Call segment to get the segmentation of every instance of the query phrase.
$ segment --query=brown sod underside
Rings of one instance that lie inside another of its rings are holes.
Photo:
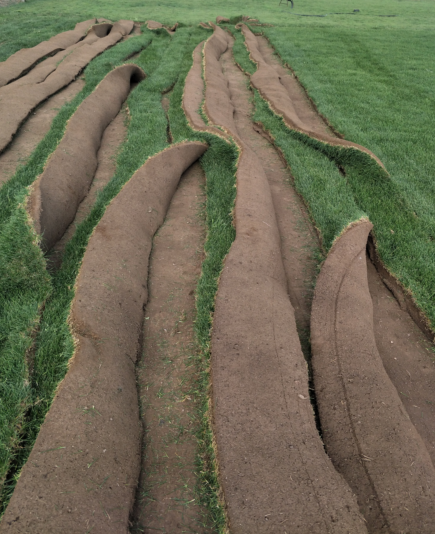
[[[0,88],[0,118],[2,125],[0,132],[0,153],[6,148],[17,131],[20,125],[37,105],[73,81],[91,60],[119,41],[133,30],[133,21],[120,21],[115,24],[102,24],[93,26],[84,40],[46,60],[37,65],[30,73],[14,82]]]
[[[85,84],[83,79],[80,77],[44,102],[34,110],[27,119],[24,127],[21,127],[9,145],[0,155],[0,187],[14,175],[20,164],[22,165],[26,164],[28,159],[39,143],[49,131],[53,120],[56,116],[60,108],[66,103],[71,101],[83,88]]]
[[[365,253],[367,240],[372,224],[366,221],[351,226],[334,244],[323,266],[317,281],[312,311],[311,332],[314,380],[325,445],[335,466],[348,482],[357,496],[360,508],[367,521],[369,532],[408,532],[431,533],[435,522],[435,470],[423,441],[410,421],[397,392],[386,373],[377,349],[373,331],[373,309],[367,281],[367,270]]]
[[[42,42],[33,48],[20,50],[11,56],[5,61],[0,63],[0,87],[4,86],[20,77],[32,68],[38,61],[47,56],[49,56],[66,49],[78,42],[84,38],[88,30],[97,20],[93,19],[76,24],[75,29],[58,34],[47,41]]]
[[[139,337],[147,295],[148,262],[153,236],[163,221],[169,204],[183,172],[206,151],[207,145],[196,142],[187,142],[171,147],[151,158],[137,171],[109,206],[90,239],[76,285],[76,292],[70,316],[70,322],[77,346],[69,371],[60,386],[1,523],[0,532],[19,533],[26,531],[34,533],[63,532],[82,534],[87,530],[103,534],[127,532],[140,466],[140,432],[135,366],[139,345]]]
[[[88,192],[78,208],[74,219],[62,237],[54,246],[47,257],[49,270],[54,270],[59,268],[63,260],[63,255],[66,245],[74,235],[77,228],[86,218],[90,213],[97,199],[98,193],[102,191],[114,175],[116,170],[116,158],[123,143],[126,139],[127,133],[127,107],[125,102],[121,110],[105,130],[101,139],[101,144],[97,154],[97,166],[93,180]]]
[[[142,351],[137,365],[141,420],[144,428],[142,454],[141,474],[137,490],[132,533],[164,532],[178,534],[189,532],[197,534],[211,534],[217,531],[209,525],[207,510],[198,500],[196,467],[198,420],[197,411],[197,367],[195,363],[196,346],[194,327],[195,315],[195,288],[201,271],[205,234],[202,213],[197,211],[205,200],[205,175],[197,161],[183,175],[169,207],[164,223],[154,237],[149,267],[148,287],[149,295],[145,311]]]
[[[233,118],[233,103],[218,59],[227,48],[229,39],[224,31],[215,26],[215,32],[205,45],[205,108],[211,123],[220,126],[236,139],[241,151],[237,174],[237,194],[235,212],[236,238],[226,259],[217,294],[212,335],[212,373],[214,426],[217,444],[221,484],[224,492],[230,529],[234,532],[278,532],[283,530],[283,517],[287,520],[289,529],[312,533],[335,532],[366,532],[365,525],[349,487],[335,470],[325,453],[315,425],[313,410],[309,400],[307,367],[301,349],[292,306],[287,294],[287,284],[281,256],[279,234],[269,186],[260,162],[251,148],[240,139]]]
[[[42,235],[42,248],[47,251],[51,249],[62,236],[74,218],[79,205],[86,195],[92,182],[97,166],[97,155],[103,133],[111,121],[116,117],[129,93],[132,85],[144,79],[145,75],[139,67],[132,65],[123,65],[110,72],[98,86],[92,94],[83,101],[68,123],[64,137],[48,161],[44,171],[34,184],[28,202],[30,215],[38,235]]]

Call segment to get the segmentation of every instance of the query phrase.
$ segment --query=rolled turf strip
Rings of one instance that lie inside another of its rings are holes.
[[[75,217],[79,205],[86,196],[93,179],[98,163],[97,156],[103,134],[106,128],[119,112],[130,91],[132,84],[140,81],[146,77],[144,73],[138,66],[127,64],[112,70],[97,87],[92,94],[85,99],[69,121],[64,136],[47,163],[43,172],[33,185],[28,202],[28,209],[37,233],[42,236],[41,246],[47,252],[62,236]]]
[[[0,525],[0,533],[15,534],[29,533],[36,534],[62,533],[75,534],[127,534],[129,530],[129,515],[133,505],[140,465],[141,427],[139,415],[135,367],[143,318],[143,310],[148,298],[147,286],[148,266],[153,236],[162,223],[182,173],[206,151],[208,145],[197,142],[185,142],[170,147],[148,160],[133,176],[111,203],[90,238],[77,281],[75,295],[68,321],[75,339],[76,347],[67,375],[58,388],[56,396],[43,424],[28,461],[24,467],[11,500]]]
[[[378,163],[381,167],[385,169],[384,165],[378,157],[370,150],[362,146],[347,140],[334,137],[325,134],[311,129],[300,119],[289,95],[285,87],[281,82],[277,71],[270,65],[265,60],[258,46],[256,37],[245,24],[240,24],[242,31],[245,38],[245,42],[250,54],[251,59],[257,64],[257,71],[251,77],[251,84],[259,91],[261,95],[270,105],[277,114],[282,116],[286,124],[291,128],[317,140],[329,145],[350,148],[366,153]]]
[[[93,19],[76,24],[75,29],[58,34],[47,41],[42,42],[32,48],[19,50],[5,61],[0,63],[0,87],[1,87],[19,78],[33,67],[38,61],[47,56],[50,56],[69,47],[84,38],[88,30],[97,20]]]
[[[316,534],[354,534],[367,532],[352,491],[333,466],[325,452],[316,427],[308,389],[308,372],[296,328],[294,312],[287,293],[287,282],[281,256],[280,239],[272,198],[267,178],[255,153],[240,139],[234,122],[231,96],[219,62],[220,55],[228,48],[225,31],[215,27],[215,33],[205,44],[205,106],[210,122],[225,129],[237,142],[241,151],[237,172],[237,193],[235,209],[236,238],[225,261],[216,298],[211,345],[212,363],[212,398],[213,420],[221,485],[223,489],[230,532],[234,534],[293,532]]]
[[[11,141],[21,124],[35,107],[43,101],[73,81],[91,60],[119,41],[132,30],[134,23],[130,21],[120,21],[115,24],[101,24],[93,26],[84,40],[40,63],[27,75],[5,86],[0,89],[0,154]]]
[[[376,346],[373,328],[373,308],[367,280],[366,253],[367,238],[372,226],[370,222],[362,220],[348,228],[336,241],[323,265],[317,281],[312,308],[311,328],[312,362],[316,395],[326,450],[336,468],[345,478],[356,495],[370,533],[411,533],[428,534],[434,532],[435,518],[435,470],[422,439],[411,422],[403,406],[397,391],[386,373]]]

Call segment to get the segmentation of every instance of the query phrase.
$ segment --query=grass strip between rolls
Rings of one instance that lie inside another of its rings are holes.
[[[175,143],[186,139],[207,141],[210,147],[202,157],[200,162],[206,175],[206,222],[207,232],[205,246],[205,256],[196,291],[196,308],[195,331],[198,344],[198,350],[195,356],[198,375],[195,389],[192,393],[198,407],[198,417],[197,438],[198,444],[197,461],[198,495],[201,503],[208,508],[211,521],[216,532],[224,534],[226,530],[226,521],[218,478],[218,466],[211,422],[210,405],[210,346],[212,319],[219,277],[223,267],[223,262],[235,238],[235,229],[233,225],[233,211],[236,193],[235,179],[238,151],[234,143],[229,144],[220,137],[207,133],[193,131],[188,124],[182,105],[182,100],[186,77],[192,65],[192,49],[185,56],[180,77],[172,92],[169,113],[170,128]]]

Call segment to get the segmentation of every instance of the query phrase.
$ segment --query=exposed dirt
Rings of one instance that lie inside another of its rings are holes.
[[[77,344],[70,368],[58,391],[29,458],[23,470],[0,526],[0,532],[43,534],[50,532],[113,534],[127,533],[139,472],[141,430],[139,420],[135,365],[139,347],[140,332],[143,322],[143,310],[148,294],[147,287],[148,265],[153,236],[163,221],[182,174],[207,148],[203,143],[183,143],[174,146],[151,158],[137,171],[109,206],[90,239],[76,285],[76,292],[69,321]]]
[[[162,23],[152,20],[145,21],[149,30],[150,29],[151,30],[164,29],[171,35],[175,32],[178,26],[178,23],[176,23],[172,26],[164,25]]]
[[[206,201],[202,187],[206,183],[200,164],[196,163],[184,173],[173,199],[164,224],[154,238],[150,262],[148,287],[149,298],[145,311],[142,357],[138,363],[138,384],[144,434],[142,468],[135,509],[135,527],[132,532],[204,533],[212,531],[207,526],[206,513],[198,506],[195,492],[196,480],[194,466],[197,444],[194,434],[199,423],[196,419],[195,404],[191,391],[194,386],[195,374],[194,358],[196,349],[193,322],[195,315],[195,301],[194,292],[201,268],[203,245],[205,235],[202,218],[199,214],[200,204]]]
[[[433,532],[435,517],[435,470],[423,440],[409,419],[398,393],[386,373],[377,349],[373,328],[373,308],[367,280],[366,245],[372,225],[368,221],[355,224],[337,240],[329,253],[317,280],[311,320],[312,361],[316,394],[325,445],[328,453],[337,469],[345,478],[357,496],[359,505],[371,533]]]
[[[402,402],[412,422],[422,438],[435,466],[435,356],[433,344],[429,343],[421,331],[382,281],[372,263],[367,259],[368,281],[373,304],[373,321],[376,344],[387,374],[399,393]]]
[[[125,138],[127,130],[125,123],[127,117],[124,109],[123,109],[107,127],[103,134],[97,156],[97,168],[91,185],[87,194],[78,207],[75,217],[73,221],[60,239],[50,251],[50,268],[59,269],[62,260],[62,256],[65,246],[74,234],[77,227],[89,214],[96,200],[98,194],[112,178],[116,169],[116,159],[119,148],[122,144]]]
[[[207,41],[205,49],[206,111],[213,124],[221,126],[236,139],[242,150],[238,165],[235,216],[236,238],[226,259],[217,294],[212,337],[212,375],[214,424],[221,482],[224,493],[231,532],[276,532],[295,531],[315,533],[333,532],[367,532],[349,487],[334,469],[324,450],[316,428],[308,390],[308,373],[296,328],[294,313],[288,294],[288,282],[281,255],[282,246],[269,184],[262,167],[264,139],[258,136],[258,146],[252,148],[244,133],[253,130],[246,116],[249,112],[249,92],[246,88],[244,76],[234,64],[230,51],[219,60],[230,40],[221,29],[215,28],[214,36]],[[294,290],[305,303],[306,299],[296,283]],[[288,263],[289,271],[296,266],[296,273],[301,274],[300,265]],[[270,151],[264,151],[264,160],[270,162]],[[295,222],[281,214],[291,227]],[[288,198],[289,193],[281,182],[282,189]],[[283,179],[277,175],[275,186]],[[293,227],[293,236],[299,232]]]
[[[127,64],[112,70],[98,86],[82,103],[69,121],[63,138],[49,159],[43,172],[33,185],[28,204],[28,209],[38,234],[42,236],[42,246],[44,250],[49,251],[63,235],[75,217],[79,205],[88,192],[98,164],[97,155],[105,129],[118,114],[133,85],[145,77],[144,73],[138,66]]]
[[[24,165],[35,148],[48,132],[51,126],[53,120],[62,106],[73,99],[80,91],[84,86],[84,80],[79,78],[64,89],[57,93],[45,102],[36,108],[19,130],[11,143],[8,147],[0,156],[0,186],[12,177],[16,170],[18,165]]]
[[[281,62],[274,52],[267,39],[261,36],[257,36],[257,42],[259,51],[267,64],[273,67],[278,74],[280,83],[284,86],[294,105],[300,120],[305,124],[307,128],[320,134],[334,136],[334,133],[322,119],[313,107],[305,92],[293,74],[287,69],[283,67]]]
[[[234,106],[234,121],[238,132],[243,141],[255,152],[267,177],[271,192],[281,240],[281,253],[287,279],[289,296],[294,309],[296,321],[300,337],[308,338],[312,296],[316,273],[316,262],[313,255],[318,246],[318,239],[304,205],[292,185],[293,181],[290,170],[284,163],[276,150],[251,119],[253,107],[250,101],[251,93],[247,87],[248,79],[242,75],[235,65],[230,44],[228,51],[223,54],[221,60],[222,66],[229,84],[229,88]]]

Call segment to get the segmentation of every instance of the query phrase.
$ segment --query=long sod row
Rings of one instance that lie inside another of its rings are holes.
[[[201,487],[199,493],[201,500],[210,508],[213,522],[219,528],[223,528],[224,516],[219,503],[217,478],[214,466],[214,454],[208,415],[208,381],[209,334],[214,297],[223,259],[234,237],[231,216],[235,192],[234,183],[235,148],[218,138],[192,132],[188,126],[181,107],[184,79],[190,67],[193,48],[207,36],[207,31],[199,28],[180,28],[172,38],[164,29],[154,32],[145,30],[143,35],[131,39],[107,52],[91,63],[85,72],[86,84],[82,92],[60,111],[49,133],[37,148],[29,161],[0,192],[0,200],[4,206],[0,236],[5,261],[1,264],[4,301],[1,308],[9,312],[2,318],[1,370],[8,378],[3,387],[2,402],[8,399],[8,419],[1,420],[2,474],[7,477],[2,489],[2,513],[5,508],[53,398],[57,385],[65,375],[74,347],[70,331],[66,321],[74,294],[74,284],[89,237],[108,204],[134,172],[148,158],[167,146],[167,120],[161,105],[161,95],[176,84],[171,95],[170,128],[173,140],[206,139],[211,146],[202,163],[207,175],[207,212],[208,234],[203,272],[198,288],[198,318],[196,324],[199,346],[197,361],[199,374],[195,394],[199,401],[201,426],[199,432],[198,472]],[[61,269],[51,277],[47,274],[45,260],[39,250],[37,238],[29,228],[23,203],[27,187],[40,174],[47,158],[62,137],[67,121],[83,100],[110,70],[144,48],[140,56],[132,61],[144,69],[148,76],[131,94],[127,101],[130,117],[126,142],[119,153],[116,174],[99,196],[89,216],[78,228],[65,250]],[[17,235],[21,239],[17,248]]]
[[[394,171],[390,177],[373,161],[364,154],[350,149],[335,147],[320,142],[301,133],[289,129],[280,116],[276,115],[255,89],[254,91],[255,113],[253,118],[265,128],[281,151],[292,170],[296,188],[306,202],[314,222],[319,231],[325,251],[329,250],[334,240],[349,223],[367,215],[374,225],[373,233],[379,256],[389,271],[412,296],[432,330],[435,323],[435,242],[433,238],[434,223],[430,216],[430,210],[424,210],[424,217],[416,207],[416,203],[395,178]],[[245,72],[252,74],[256,69],[244,44],[243,35],[237,31],[232,31],[237,41],[234,50],[236,60]],[[274,45],[277,41],[277,51],[284,51],[283,44],[278,38],[279,33],[267,27],[261,29]],[[367,138],[354,135],[352,140],[370,145]],[[339,168],[345,168],[345,176],[340,175]],[[254,33],[259,28],[252,27]]]

